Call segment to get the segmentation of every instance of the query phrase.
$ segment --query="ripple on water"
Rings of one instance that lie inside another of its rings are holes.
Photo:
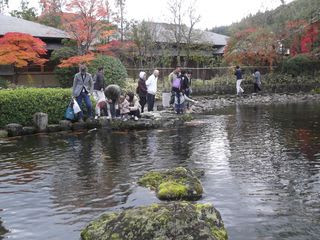
[[[201,202],[212,202],[221,213],[230,236],[232,240],[255,239],[317,239],[320,233],[320,145],[318,124],[320,115],[320,108],[313,106],[287,106],[267,107],[237,107],[228,111],[228,115],[201,116],[201,124],[192,124],[183,128],[154,131],[112,133],[103,130],[89,134],[85,133],[33,136],[0,142],[0,205],[3,210],[0,214],[4,226],[10,230],[9,239],[79,239],[79,230],[91,220],[106,211],[117,211],[124,208],[145,205],[158,201],[153,192],[137,186],[136,181],[144,173],[151,170],[180,166],[204,168],[206,173],[202,180],[205,192]]]

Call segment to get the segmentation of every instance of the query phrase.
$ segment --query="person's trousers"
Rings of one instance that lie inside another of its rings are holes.
[[[83,92],[81,92],[79,96],[76,99],[76,100],[80,107],[82,106],[82,101],[84,100],[88,113],[88,117],[91,118],[92,116],[92,106],[91,102],[90,97],[87,93]],[[83,119],[83,112],[82,110],[79,114],[79,119]]]
[[[153,111],[155,99],[155,95],[151,94],[150,95],[148,92],[147,97],[148,111]]]
[[[115,118],[117,115],[116,109],[116,105],[115,101],[112,101],[112,103],[109,103],[109,109],[108,113],[112,114],[111,115],[111,116],[108,117]]]
[[[180,103],[182,104],[175,104],[175,109],[177,114],[183,114],[184,112],[184,103]]]
[[[254,83],[254,92],[257,93],[259,91],[261,91],[261,89],[258,83]]]
[[[185,95],[188,97],[190,97],[190,89],[189,88],[185,90]],[[190,105],[188,101],[186,104],[187,109],[189,109]]]
[[[242,79],[238,80],[237,79],[236,86],[237,93],[238,95],[243,93],[244,91],[241,87],[241,85]]]
[[[129,115],[130,115],[140,118],[141,117],[140,112],[140,110],[136,110],[134,111],[130,111]]]
[[[141,113],[143,113],[144,112],[144,108],[147,102],[147,97],[145,96],[140,95],[139,98],[140,98],[139,102],[141,106]]]

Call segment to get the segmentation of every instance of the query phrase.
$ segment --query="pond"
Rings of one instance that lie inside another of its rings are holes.
[[[170,129],[130,132],[119,132],[97,131],[82,133],[60,133],[49,135],[40,135],[0,141],[0,221],[9,231],[4,237],[10,239],[38,240],[61,239],[79,239],[80,231],[88,222],[106,211],[112,211],[124,208],[149,204],[158,201],[152,193],[136,185],[137,180],[145,171],[180,166],[205,168],[205,175],[202,180],[206,195],[199,201],[212,203],[221,213],[231,240],[256,239],[320,239],[320,105],[299,104],[272,106],[236,106],[215,114],[200,116],[196,124],[177,129]]]

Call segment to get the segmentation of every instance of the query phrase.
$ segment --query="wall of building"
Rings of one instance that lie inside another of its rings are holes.
[[[54,73],[22,73],[17,76],[18,77],[12,76],[1,76],[1,78],[5,79],[20,86],[33,87],[59,87],[59,83]]]

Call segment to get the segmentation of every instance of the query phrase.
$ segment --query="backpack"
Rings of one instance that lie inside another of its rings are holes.
[[[175,88],[176,88],[180,89],[181,85],[181,79],[179,78],[175,78],[172,83],[172,87]]]

